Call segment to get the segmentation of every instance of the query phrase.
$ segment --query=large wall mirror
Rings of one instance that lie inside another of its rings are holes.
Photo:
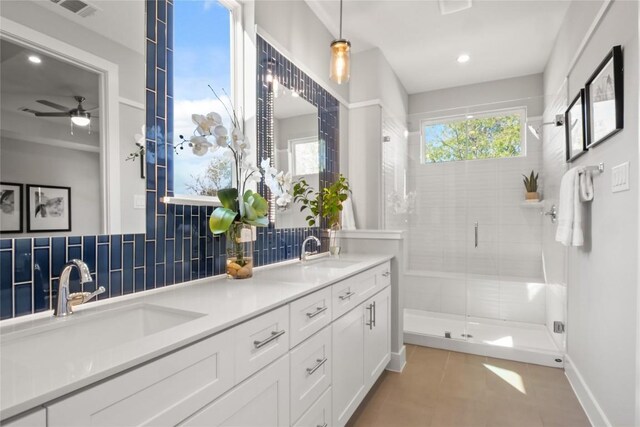
[[[0,225],[3,237],[31,237],[126,233],[139,233],[145,230],[145,171],[140,156],[130,156],[140,152],[136,142],[142,143],[142,127],[145,123],[144,89],[145,85],[144,1],[93,1],[89,4],[66,1],[59,2],[22,0],[2,2],[0,40],[1,63],[0,102],[1,113],[0,128],[0,198],[2,205]]]
[[[321,191],[337,179],[339,171],[339,103],[324,88],[298,68],[295,64],[259,36],[256,44],[258,48],[257,123],[258,157],[263,158],[270,158],[272,164],[277,170],[291,173],[293,182],[304,179],[317,191]],[[287,206],[278,206],[271,197],[270,223],[276,229],[298,229],[308,227],[306,219],[307,211],[300,212],[300,205],[292,202]],[[269,197],[270,193],[267,187],[261,184],[261,192]],[[322,219],[319,224],[319,228],[327,228]]]
[[[300,179],[304,179],[315,189],[319,189],[319,155],[318,108],[301,97],[296,91],[281,87],[274,96],[273,121],[274,160],[275,168],[286,173],[290,173],[294,182]],[[275,209],[275,227],[280,228],[295,228],[307,226],[306,212],[300,212],[299,206],[291,205]]]

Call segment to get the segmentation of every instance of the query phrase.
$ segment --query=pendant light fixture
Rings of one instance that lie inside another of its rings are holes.
[[[341,84],[348,81],[350,77],[350,51],[351,43],[347,40],[342,38],[342,0],[340,0],[340,21],[339,38],[333,41],[330,46],[331,50],[330,79],[339,84]]]

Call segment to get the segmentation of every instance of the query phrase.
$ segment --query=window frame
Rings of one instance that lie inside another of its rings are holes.
[[[243,44],[244,30],[242,16],[242,4],[237,0],[217,0],[220,5],[224,7],[229,11],[230,27],[230,97],[237,111],[245,111],[244,106],[244,42]],[[223,206],[217,196],[204,196],[188,194],[175,193],[173,197],[163,197],[164,203],[183,204],[188,204],[200,206]],[[232,167],[232,183],[236,181],[235,168]]]
[[[288,141],[288,152],[290,169],[292,173],[292,177],[298,177],[319,174],[319,164],[318,167],[318,172],[310,174],[296,174],[297,171],[296,166],[296,161],[295,146],[304,144],[315,143],[318,145],[318,152],[319,150],[319,138],[316,136],[311,136],[307,137],[303,137],[290,139]]]
[[[527,106],[518,106],[509,108],[466,113],[425,119],[420,120],[420,164],[425,165],[448,163],[452,163],[464,161],[475,161],[499,159],[504,159],[526,157],[527,153],[526,128],[527,116]],[[519,156],[482,158],[477,158],[465,160],[455,160],[436,162],[427,162],[425,157],[426,151],[425,127],[438,124],[445,124],[456,121],[477,119],[491,117],[511,115],[516,113],[520,118],[520,141],[521,151]],[[467,117],[472,114],[471,118]]]

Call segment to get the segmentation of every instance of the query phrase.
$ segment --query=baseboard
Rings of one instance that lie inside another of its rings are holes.
[[[606,415],[600,406],[575,365],[569,356],[565,355],[565,373],[572,388],[587,416],[592,425],[597,427],[604,426],[608,427],[612,426]]]
[[[395,353],[391,351],[391,356],[390,361],[385,369],[387,370],[401,373],[406,365],[406,346],[403,345],[399,352]]]

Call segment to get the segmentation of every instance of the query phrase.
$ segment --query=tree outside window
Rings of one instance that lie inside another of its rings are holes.
[[[434,163],[454,161],[483,159],[517,157],[524,154],[522,137],[525,113],[523,109],[509,112],[493,113],[486,113],[479,117],[471,117],[455,118],[447,120],[433,121],[423,123],[423,163]]]

